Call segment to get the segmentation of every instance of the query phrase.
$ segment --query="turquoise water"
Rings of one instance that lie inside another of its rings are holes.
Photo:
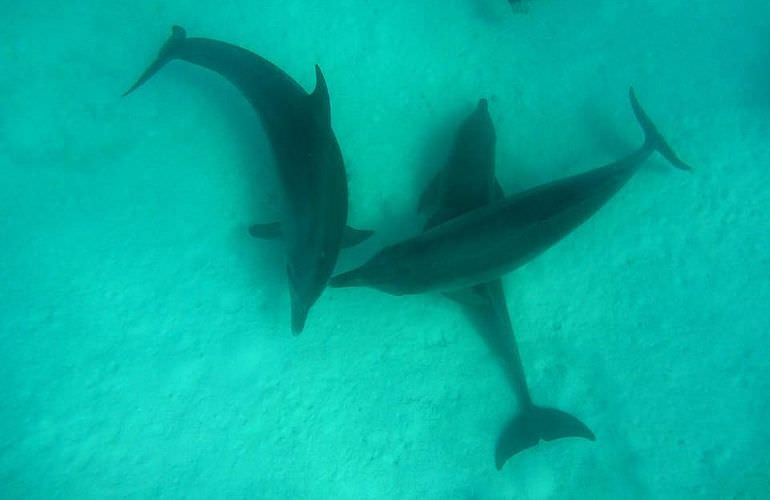
[[[770,9],[763,0],[737,2],[528,0],[525,12],[513,12],[504,0],[362,2],[354,0],[229,2],[5,2],[0,20],[0,235],[0,498],[427,498],[431,499],[770,498],[770,344],[767,340],[770,297],[770,140]],[[309,90],[314,84],[313,64],[321,64],[330,90],[333,124],[346,160],[350,191],[350,223],[379,232],[373,240],[340,256],[339,269],[353,268],[382,246],[419,230],[413,207],[429,177],[444,164],[455,128],[480,97],[487,97],[497,132],[497,173],[507,194],[600,165],[635,149],[643,139],[626,100],[631,85],[693,173],[677,171],[656,156],[592,219],[536,260],[504,278],[508,303],[534,399],[580,416],[596,433],[596,442],[572,439],[543,443],[512,458],[500,472],[494,466],[494,447],[500,428],[518,409],[497,363],[459,309],[436,293],[399,298],[368,289],[328,289],[317,303],[301,336],[290,335],[288,296],[281,244],[251,240],[248,224],[277,217],[278,196],[269,146],[249,106],[222,78],[177,61],[128,99],[119,97],[157,52],[172,24],[182,24],[191,35],[225,40],[249,48],[276,63]]]

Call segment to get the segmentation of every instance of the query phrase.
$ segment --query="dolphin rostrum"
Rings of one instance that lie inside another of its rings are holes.
[[[593,170],[538,186],[470,211],[411,238],[384,248],[360,267],[333,277],[330,282],[331,287],[365,286],[376,288],[394,295],[413,294],[434,291],[445,292],[486,283],[525,264],[556,243],[589,218],[621,188],[653,152],[657,151],[678,169],[691,170],[674,153],[637,101],[634,91],[630,88],[629,95],[633,111],[645,134],[644,144],[624,158]]]
[[[174,26],[170,37],[162,47],[156,59],[124,95],[131,93],[145,82],[169,61],[179,59],[204,67],[223,76],[241,92],[260,116],[274,155],[284,206],[280,223],[253,225],[249,232],[256,237],[282,236],[286,247],[288,276],[292,311],[292,330],[296,335],[302,331],[310,308],[322,293],[333,270],[344,238],[351,244],[366,238],[371,233],[346,228],[348,209],[348,188],[342,155],[331,125],[329,95],[325,80],[319,66],[315,66],[316,86],[311,94],[306,93],[301,86],[277,66],[256,54],[235,45],[207,38],[187,38],[183,27]]]
[[[573,416],[559,410],[535,405],[531,397],[507,307],[502,281],[496,280],[446,294],[460,303],[476,324],[478,332],[501,364],[519,402],[519,414],[510,420],[497,441],[495,457],[497,469],[501,469],[507,459],[526,448],[534,446],[541,440],[551,440],[567,437],[582,437],[593,441],[594,435],[588,427]],[[426,229],[442,223],[466,212],[486,205],[493,200],[502,198],[503,194],[495,175],[495,132],[486,100],[482,98],[474,112],[463,121],[456,135],[453,148],[446,166],[438,173],[421,198],[420,207],[432,202],[436,205],[434,213],[426,225]]]

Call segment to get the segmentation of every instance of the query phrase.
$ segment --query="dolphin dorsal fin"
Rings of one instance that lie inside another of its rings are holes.
[[[313,108],[317,112],[319,117],[323,117],[326,123],[331,123],[330,112],[330,103],[328,90],[324,76],[319,66],[315,64],[316,84],[314,89],[309,97],[312,103]]]

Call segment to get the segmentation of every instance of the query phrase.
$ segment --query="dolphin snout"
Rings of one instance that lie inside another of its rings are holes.
[[[360,268],[359,268],[336,275],[331,278],[329,282],[329,286],[333,288],[351,287],[353,286],[362,285],[363,281],[360,277]]]
[[[307,317],[309,308],[299,303],[293,301],[291,308],[292,320],[292,332],[295,336],[300,334],[303,330]]]

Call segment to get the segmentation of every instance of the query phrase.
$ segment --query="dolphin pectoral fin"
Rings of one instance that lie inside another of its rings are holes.
[[[174,53],[184,41],[186,37],[185,29],[176,25],[172,27],[172,34],[162,47],[156,59],[145,71],[139,78],[122,96],[126,96],[138,88],[150,78],[169,61],[174,58]]]
[[[540,440],[549,441],[569,437],[579,437],[594,441],[596,437],[587,426],[575,417],[560,410],[532,405],[527,405],[523,411],[507,423],[497,442],[495,453],[496,466],[499,471],[509,458],[522,451],[538,444]]]
[[[645,147],[650,148],[658,152],[675,167],[684,170],[692,170],[692,167],[682,161],[673,150],[659,131],[648,115],[641,106],[635,94],[633,87],[629,88],[629,97],[634,114],[645,134]]]
[[[274,223],[254,224],[249,226],[248,231],[251,236],[258,239],[276,239],[282,237],[282,232],[280,222],[272,222]],[[357,245],[371,236],[374,232],[370,230],[361,230],[346,226],[344,229],[341,247],[345,248]]]
[[[255,238],[260,239],[275,239],[281,237],[282,233],[280,223],[278,222],[272,222],[274,223],[256,224],[250,225],[248,229],[250,235]]]
[[[439,200],[441,182],[443,177],[441,171],[439,171],[424,190],[421,195],[419,200],[417,209],[418,213],[423,213],[427,211],[432,211],[437,207]]]
[[[348,248],[357,245],[370,237],[375,233],[371,230],[364,230],[356,229],[350,226],[345,226],[341,246],[343,248]]]

